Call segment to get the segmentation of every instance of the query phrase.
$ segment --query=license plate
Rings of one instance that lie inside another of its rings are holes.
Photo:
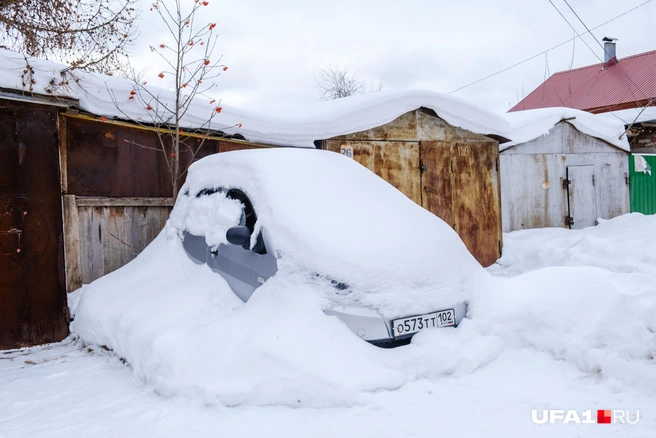
[[[427,328],[455,326],[455,313],[454,308],[426,314],[393,320],[393,333],[394,337],[402,336],[418,332]]]

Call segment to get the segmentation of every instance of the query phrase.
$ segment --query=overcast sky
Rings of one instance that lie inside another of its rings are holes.
[[[575,33],[548,0],[395,0],[209,0],[210,4],[203,11],[203,19],[216,23],[221,37],[216,52],[230,69],[219,78],[213,93],[226,104],[248,108],[265,108],[288,107],[318,100],[320,94],[314,82],[321,65],[344,65],[360,77],[375,82],[382,80],[386,88],[395,90],[421,88],[448,93],[513,65],[573,38]],[[650,2],[592,31],[593,37],[588,34],[561,46],[507,71],[452,94],[495,111],[506,111],[543,82],[547,71],[551,73],[596,63],[603,57],[603,50],[596,41],[606,36],[618,38],[617,53],[619,58],[656,49],[656,0]],[[647,0],[568,0],[570,5],[588,27],[592,29],[641,4]],[[139,64],[151,66],[148,76],[154,79],[159,70],[147,50],[148,46],[160,43],[162,31],[158,16],[145,7],[140,18],[140,36],[134,51]],[[587,31],[563,0],[551,0],[581,35]]]

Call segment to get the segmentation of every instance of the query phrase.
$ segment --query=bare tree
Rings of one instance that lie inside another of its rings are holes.
[[[198,20],[202,17],[201,8],[208,5],[207,1],[196,0],[155,0],[149,11],[156,13],[166,26],[172,44],[161,43],[150,46],[150,50],[158,55],[167,67],[157,75],[161,80],[170,76],[173,80],[173,99],[162,96],[161,89],[150,87],[136,74],[132,74],[134,87],[128,98],[136,100],[146,111],[150,120],[136,120],[137,123],[155,126],[160,145],[158,149],[162,152],[170,174],[172,187],[172,197],[176,199],[180,181],[184,176],[190,164],[208,137],[211,123],[214,117],[223,110],[219,103],[205,94],[217,85],[212,81],[229,68],[221,63],[221,57],[212,60],[217,41],[215,31],[216,23],[199,24]],[[194,99],[199,96],[205,96],[209,102],[207,118],[201,125],[183,130],[182,120],[189,110]],[[189,154],[189,162],[183,165],[180,160],[181,151]],[[116,96],[112,96],[116,107],[120,110]],[[133,141],[125,140],[137,146],[146,147]],[[183,1],[188,5],[182,5]]]
[[[355,74],[349,71],[346,66],[330,66],[320,68],[319,76],[316,79],[316,85],[320,92],[320,100],[332,100],[354,95],[380,91],[383,87],[382,79],[378,84],[374,84],[366,80],[360,78]]]
[[[0,0],[0,42],[7,48],[31,56],[60,61],[68,65],[73,69],[77,68],[110,74],[114,72],[126,56],[126,49],[135,35],[135,20],[137,13],[135,6],[139,0]]]

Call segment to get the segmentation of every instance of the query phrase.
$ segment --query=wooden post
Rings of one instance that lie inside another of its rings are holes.
[[[80,235],[78,211],[75,196],[73,195],[63,195],[65,258],[66,288],[68,293],[74,291],[82,286],[81,275],[80,245]]]

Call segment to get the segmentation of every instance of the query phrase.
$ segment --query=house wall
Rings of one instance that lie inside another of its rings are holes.
[[[629,212],[629,197],[627,152],[618,149],[600,140],[582,133],[567,123],[560,123],[553,128],[549,134],[503,151],[500,156],[503,221],[503,231],[507,232],[528,228],[551,227],[569,227],[570,207],[568,203],[568,189],[572,195],[572,187],[567,184],[567,167],[578,166],[591,166],[590,171],[594,176],[590,184],[590,197],[586,201],[591,217],[608,219]],[[581,221],[580,213],[574,218],[573,229],[595,224],[587,220]]]
[[[345,153],[387,181],[416,203],[435,214],[454,228],[470,251],[482,265],[487,266],[495,262],[500,256],[502,244],[500,186],[498,170],[498,141],[451,125],[441,119],[431,110],[419,109],[404,114],[387,124],[368,130],[328,139],[321,142],[321,147],[327,150]]]

